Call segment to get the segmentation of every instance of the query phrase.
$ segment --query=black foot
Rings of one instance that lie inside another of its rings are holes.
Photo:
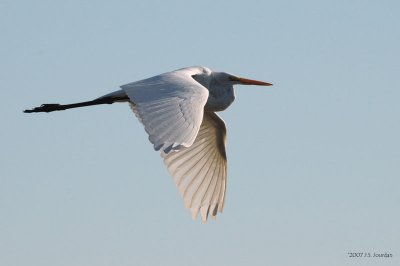
[[[24,113],[44,112],[49,112],[61,110],[65,110],[62,105],[58,104],[43,104],[39,107],[35,107],[34,109],[28,110],[24,110]]]

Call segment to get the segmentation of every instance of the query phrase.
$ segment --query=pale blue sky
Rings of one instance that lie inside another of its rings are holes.
[[[13,266],[191,265],[400,265],[400,80],[400,5],[398,1],[89,1],[0,1],[0,83],[3,101],[0,107],[1,126],[0,175],[0,265]],[[144,130],[125,103],[46,114],[23,114],[22,110],[44,103],[67,103],[92,99],[117,89],[119,85],[175,69],[193,65],[203,65],[214,69],[274,83],[273,87],[236,87],[236,102],[221,115],[228,125],[228,184],[225,210],[217,219],[206,224],[191,219],[158,153],[153,151]],[[389,252],[394,258],[349,258],[347,252]]]

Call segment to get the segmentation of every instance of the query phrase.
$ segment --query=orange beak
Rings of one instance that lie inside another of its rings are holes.
[[[234,76],[232,76],[229,78],[233,81],[236,81],[243,85],[251,85],[268,86],[272,86],[273,84],[261,81],[254,80],[243,78],[238,77]]]
[[[268,86],[272,86],[273,84],[261,81],[254,80],[243,78],[238,78],[238,80],[241,84],[246,85],[251,85]]]

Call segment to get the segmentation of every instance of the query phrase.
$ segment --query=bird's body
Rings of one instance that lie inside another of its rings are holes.
[[[161,155],[178,188],[187,208],[191,210],[194,219],[199,211],[204,222],[210,213],[214,219],[218,211],[222,213],[226,188],[227,166],[225,147],[226,126],[224,122],[215,112],[224,110],[230,106],[235,98],[233,85],[237,84],[254,85],[273,85],[265,82],[240,78],[224,72],[214,72],[205,67],[189,67],[166,73],[121,86],[121,90],[113,92],[91,101],[68,105],[46,104],[24,112],[48,112],[98,104],[110,104],[116,102],[129,102],[133,111],[144,126],[155,149],[161,151]]]

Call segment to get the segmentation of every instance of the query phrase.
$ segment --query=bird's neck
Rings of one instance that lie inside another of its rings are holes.
[[[235,98],[234,92],[232,87],[232,89],[223,91],[224,92],[218,94],[211,90],[209,92],[209,96],[207,102],[205,106],[205,110],[210,111],[219,112],[217,111],[222,111],[229,107],[233,102]]]

